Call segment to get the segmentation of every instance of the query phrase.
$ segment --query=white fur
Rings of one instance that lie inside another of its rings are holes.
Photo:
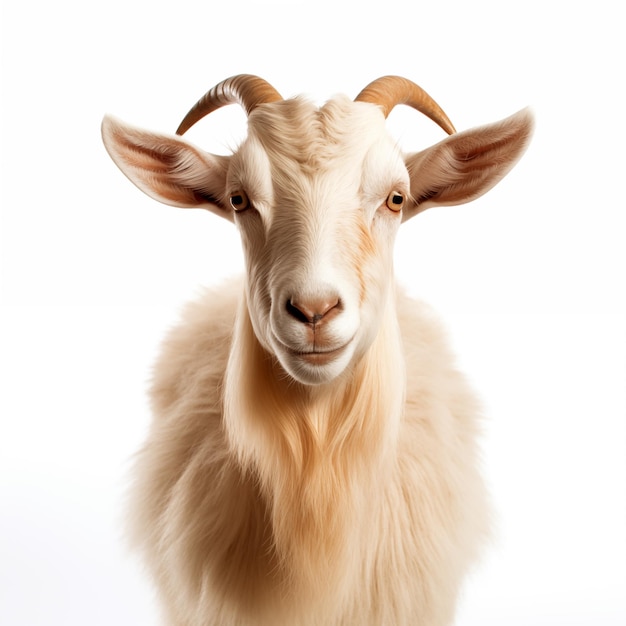
[[[132,505],[132,537],[144,555],[159,591],[168,623],[181,626],[230,625],[403,625],[442,626],[452,621],[460,583],[486,535],[486,497],[477,466],[477,402],[454,364],[438,324],[427,308],[396,291],[392,265],[393,243],[399,224],[427,206],[463,202],[480,195],[499,180],[521,154],[530,132],[530,117],[524,112],[497,125],[457,134],[424,152],[404,157],[386,133],[383,116],[376,106],[339,97],[319,109],[301,98],[259,106],[249,117],[249,136],[232,158],[207,155],[180,138],[146,133],[107,118],[102,126],[106,146],[114,160],[139,187],[169,204],[205,207],[236,222],[241,232],[247,271],[244,281],[207,294],[187,309],[180,324],[168,337],[156,367],[152,395],[155,418],[149,439],[138,458]],[[228,205],[229,196],[245,191],[251,206],[237,215]],[[401,211],[390,209],[386,200],[392,191],[406,197]]]

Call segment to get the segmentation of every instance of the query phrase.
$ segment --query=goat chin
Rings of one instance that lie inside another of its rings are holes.
[[[275,352],[278,359],[288,375],[298,382],[307,385],[319,385],[332,382],[346,370],[354,355],[354,344],[352,341],[333,349],[327,350],[302,352],[291,350],[282,346],[276,348]]]

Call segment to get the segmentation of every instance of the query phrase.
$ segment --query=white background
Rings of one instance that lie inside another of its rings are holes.
[[[171,132],[198,97],[219,80],[241,71],[265,76],[285,97],[304,92],[319,102],[340,91],[353,96],[372,79],[391,72],[418,81],[442,104],[459,130],[493,121],[531,104],[538,120],[534,140],[522,161],[496,189],[470,205],[429,211],[404,226],[397,244],[396,269],[401,282],[442,312],[461,363],[486,401],[485,468],[497,513],[497,535],[483,562],[467,585],[456,624],[617,626],[626,623],[626,321],[624,227],[624,33],[616,2],[487,2],[280,2],[100,2],[7,2],[2,14],[2,312],[0,358],[0,625],[5,626],[149,625],[158,622],[153,595],[140,567],[124,548],[121,519],[129,460],[144,438],[150,417],[144,394],[158,343],[180,307],[203,284],[212,284],[240,271],[242,264],[236,229],[212,214],[164,207],[142,195],[116,170],[101,144],[98,126],[105,111],[144,127]],[[188,133],[190,139],[217,153],[235,145],[245,131],[245,116],[236,106],[217,112]],[[442,132],[413,110],[395,109],[388,124],[406,150],[418,150],[442,138]]]

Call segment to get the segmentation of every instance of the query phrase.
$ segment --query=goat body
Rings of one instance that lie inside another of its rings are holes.
[[[479,410],[473,394],[456,368],[436,319],[425,305],[411,300],[394,286],[391,247],[399,224],[428,206],[465,203],[495,185],[520,156],[530,133],[531,119],[525,111],[495,125],[457,134],[420,153],[402,156],[384,130],[385,107],[365,97],[354,103],[340,96],[318,109],[304,99],[281,100],[274,91],[260,103],[226,81],[206,95],[228,101],[228,85],[249,111],[249,136],[231,158],[206,154],[180,138],[145,132],[105,117],[103,136],[110,155],[135,184],[158,200],[179,206],[201,206],[236,222],[241,232],[247,267],[245,280],[209,292],[187,308],[179,325],[168,337],[155,369],[152,397],[155,419],[147,442],[138,457],[132,503],[132,539],[142,551],[158,587],[168,622],[177,626],[234,625],[444,625],[452,622],[460,583],[487,533],[487,499],[478,468],[476,440]]]

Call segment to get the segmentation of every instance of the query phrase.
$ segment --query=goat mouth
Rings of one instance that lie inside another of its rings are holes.
[[[301,351],[290,350],[291,354],[302,360],[303,360],[312,365],[326,365],[341,355],[346,348],[348,344],[347,344],[331,350],[323,350]]]
[[[308,350],[295,349],[279,341],[282,348],[288,353],[290,357],[303,361],[311,365],[322,366],[327,365],[342,355],[351,343],[352,339],[342,345],[335,348],[315,348]]]
[[[298,361],[303,366],[312,366],[315,368],[322,368],[330,365],[345,355],[351,347],[356,336],[356,333],[347,342],[335,347],[327,344],[315,345],[315,343],[303,346],[294,347],[286,342],[281,341],[278,336],[274,335],[274,347],[277,353],[282,355],[295,366]]]

